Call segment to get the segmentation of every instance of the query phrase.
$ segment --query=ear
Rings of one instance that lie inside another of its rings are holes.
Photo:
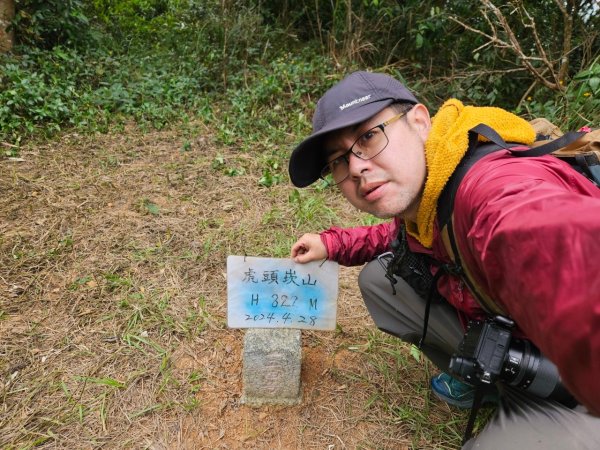
[[[420,134],[420,135],[424,142],[427,138],[431,127],[431,120],[428,109],[425,105],[421,104],[416,104],[411,110],[408,115],[408,121],[411,127]]]

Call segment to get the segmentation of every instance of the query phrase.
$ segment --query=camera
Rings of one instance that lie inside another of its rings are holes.
[[[452,356],[449,366],[450,372],[473,386],[482,386],[491,385],[499,381],[511,386],[518,388],[538,397],[557,401],[569,407],[575,407],[577,402],[563,385],[555,365],[540,352],[529,340],[512,337],[512,330],[515,324],[512,320],[502,316],[497,316],[483,321],[471,321],[460,345],[457,353]]]

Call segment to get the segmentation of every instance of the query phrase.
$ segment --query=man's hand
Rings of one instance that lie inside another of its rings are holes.
[[[312,261],[323,260],[328,257],[327,250],[321,239],[319,234],[307,233],[302,236],[291,248],[291,257],[294,262],[301,263],[307,263]]]

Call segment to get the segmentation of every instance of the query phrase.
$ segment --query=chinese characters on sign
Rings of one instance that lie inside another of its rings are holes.
[[[338,290],[338,264],[330,261],[305,264],[298,264],[288,259],[229,256],[227,262],[228,298],[228,326],[234,328],[291,328],[325,330],[335,330]]]

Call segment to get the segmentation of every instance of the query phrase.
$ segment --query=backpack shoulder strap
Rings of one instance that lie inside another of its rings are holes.
[[[534,157],[546,155],[554,152],[576,141],[585,135],[585,132],[567,132],[566,134],[545,144],[533,147],[527,150],[510,152],[513,156],[522,157]]]
[[[438,200],[437,213],[438,223],[440,231],[447,224],[451,217],[454,206],[455,195],[462,180],[471,167],[478,161],[489,154],[504,149],[509,149],[509,145],[491,128],[484,124],[480,124],[469,131],[469,149],[456,168],[446,184]],[[490,143],[481,143],[477,141],[480,134],[492,142]]]
[[[460,277],[467,286],[483,310],[490,315],[501,315],[506,316],[508,315],[501,306],[498,305],[475,280],[467,265],[462,265],[462,258],[455,239],[453,228],[453,221],[451,217],[447,224],[442,228],[440,232],[443,244],[453,264],[450,269],[449,272]]]
[[[592,181],[595,185],[600,186],[600,130],[593,130],[586,132],[569,132],[561,137],[541,145],[532,147],[528,150],[511,152],[511,154],[518,157],[529,156],[539,156],[551,154],[568,163],[576,170],[584,175]]]
[[[482,308],[489,314],[495,315],[499,314],[506,315],[505,311],[490,298],[474,279],[468,268],[462,264],[462,259],[455,238],[453,228],[453,210],[456,193],[463,178],[475,163],[489,154],[504,149],[511,148],[493,129],[484,124],[480,124],[469,131],[469,149],[453,173],[443,190],[438,201],[437,214],[440,233],[445,249],[453,263],[448,271],[458,276],[463,280]],[[486,137],[491,143],[478,143],[478,135]]]

